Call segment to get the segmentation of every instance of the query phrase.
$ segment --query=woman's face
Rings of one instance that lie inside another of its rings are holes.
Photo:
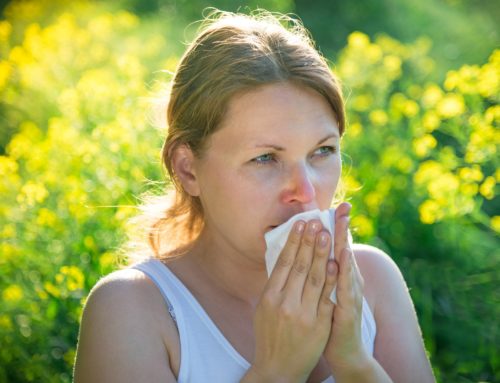
[[[295,214],[317,208],[323,210],[329,208],[338,183],[341,171],[340,144],[339,130],[334,113],[326,100],[313,90],[288,83],[280,83],[265,86],[236,96],[230,101],[227,113],[219,129],[209,138],[206,151],[201,159],[196,159],[194,164],[201,200],[205,214],[206,230],[212,243],[262,261],[265,250],[264,233],[283,223]]]

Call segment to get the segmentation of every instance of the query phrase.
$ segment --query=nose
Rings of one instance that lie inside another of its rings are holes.
[[[313,182],[312,171],[304,164],[298,164],[292,167],[287,174],[285,186],[281,194],[281,201],[286,204],[298,204],[303,206],[305,211],[314,208],[316,193],[315,187]]]

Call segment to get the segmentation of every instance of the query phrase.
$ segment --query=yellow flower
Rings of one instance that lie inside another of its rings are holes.
[[[383,60],[383,64],[386,69],[390,72],[396,74],[400,74],[401,70],[402,61],[400,57],[393,55],[387,55]]]
[[[460,77],[457,71],[452,70],[448,72],[444,83],[444,86],[446,90],[450,91],[456,88],[457,87],[460,80]]]
[[[350,137],[356,137],[360,135],[363,129],[361,124],[357,122],[355,123],[350,123],[347,131]]]
[[[443,174],[445,170],[441,164],[433,160],[427,160],[429,161],[422,162],[414,176],[415,182],[420,185],[425,184],[439,177]]]
[[[459,181],[457,176],[451,173],[444,173],[439,177],[432,180],[427,184],[427,189],[431,197],[437,201],[446,204],[448,204],[452,198],[456,196],[459,186]]]
[[[381,59],[382,55],[382,51],[380,47],[378,45],[374,44],[369,44],[369,45],[365,50],[365,56],[368,61],[372,64],[376,63],[377,62]]]
[[[459,177],[463,180],[467,182],[477,182],[481,181],[484,177],[480,167],[477,165],[473,165],[470,167],[465,167],[461,168],[458,172]]]
[[[403,108],[403,114],[408,117],[413,117],[418,113],[420,108],[416,102],[412,100],[407,100],[404,105]]]
[[[11,223],[7,224],[6,223],[0,233],[0,237],[5,239],[8,238],[14,238],[16,234],[16,232],[15,225]]]
[[[373,236],[374,232],[374,229],[372,221],[364,215],[360,214],[359,215],[355,215],[352,219],[352,226],[354,229],[360,236],[365,237],[369,237]]]
[[[364,199],[365,202],[371,213],[376,214],[379,212],[379,208],[382,202],[383,198],[381,194],[375,191],[368,193]]]
[[[356,48],[363,48],[370,44],[370,41],[368,36],[361,32],[357,31],[352,33],[348,36],[348,44]]]
[[[4,60],[0,60],[0,90],[4,88],[8,82],[12,72],[12,68],[9,62]]]
[[[375,125],[382,126],[386,125],[388,121],[388,117],[384,110],[377,109],[370,112],[369,117],[370,121]]]
[[[495,194],[495,188],[496,182],[494,177],[492,176],[488,176],[481,185],[479,189],[480,194],[482,194],[485,198],[490,200],[494,198]]]
[[[61,275],[65,276],[67,287],[69,291],[75,291],[73,290],[83,289],[84,283],[85,278],[82,271],[78,267],[74,266],[63,266],[60,270]]]
[[[21,193],[18,195],[17,200],[20,204],[25,204],[28,206],[33,206],[38,203],[42,203],[46,199],[49,194],[47,190],[43,184],[36,182],[32,181],[28,181],[25,185],[23,185],[21,189]]]
[[[116,23],[126,29],[130,29],[135,28],[139,25],[139,18],[135,15],[129,12],[125,11],[120,11],[115,17]]]
[[[494,122],[498,122],[500,119],[500,105],[496,105],[489,107],[484,114],[485,120],[488,124],[492,124]]]
[[[8,330],[12,330],[13,326],[11,318],[7,315],[3,314],[4,315],[0,315],[0,328],[3,328]]]
[[[44,284],[44,288],[46,292],[55,297],[58,298],[61,296],[61,290],[53,284],[50,282],[45,282]]]
[[[500,65],[491,63],[489,63],[484,65],[481,69],[481,73],[478,77],[477,87],[480,95],[486,98],[491,97],[497,96],[500,90],[500,77],[499,73],[500,71]]]
[[[22,288],[18,285],[14,284],[12,284],[5,289],[2,294],[3,300],[7,302],[15,303],[21,300],[24,296]]]
[[[431,132],[438,128],[441,122],[441,121],[437,114],[433,111],[427,111],[424,115],[422,119],[422,124],[426,131],[430,133]]]
[[[113,30],[113,16],[110,14],[102,14],[90,20],[87,26],[87,30],[96,37],[101,38],[109,36]]]
[[[478,185],[475,183],[466,183],[460,185],[460,192],[464,195],[468,197],[472,197],[475,196],[478,192]]]
[[[358,191],[362,189],[362,185],[357,181],[355,177],[349,174],[346,174],[342,176],[343,185],[348,193]]]
[[[410,157],[406,156],[407,155],[402,155],[395,164],[395,167],[399,170],[404,173],[410,173],[413,169],[413,164],[414,164]]]
[[[433,84],[432,84],[428,86],[427,86],[422,97],[422,103],[425,108],[432,108],[442,99],[443,95],[443,91],[437,85]]]
[[[7,156],[1,156],[0,154],[0,177],[6,177],[11,174],[15,174],[16,173],[18,169],[18,165],[16,161]]]
[[[458,94],[447,94],[438,104],[436,109],[440,116],[444,118],[451,118],[462,114],[465,110],[465,106],[464,101],[462,96]]]
[[[408,99],[404,94],[400,93],[396,93],[390,97],[390,106],[391,110],[402,113],[407,116],[410,117],[414,116],[418,111],[418,105],[413,101]]]
[[[91,250],[95,250],[97,248],[93,237],[89,235],[86,235],[84,239],[84,244],[87,249]]]
[[[423,157],[427,155],[431,149],[435,148],[437,144],[436,140],[433,136],[429,134],[425,134],[424,136],[417,138],[413,140],[413,148],[418,157]]]
[[[354,97],[352,103],[352,108],[357,111],[367,111],[371,106],[373,101],[371,96],[367,94],[361,94]]]
[[[50,210],[46,208],[41,208],[38,213],[37,219],[36,221],[39,226],[52,227],[54,227],[58,219],[56,214]]]
[[[99,259],[99,263],[102,269],[106,269],[111,267],[115,265],[116,263],[117,258],[110,252],[106,252],[102,254]]]
[[[419,206],[419,210],[420,218],[421,222],[425,224],[431,224],[437,221],[443,217],[443,213],[441,208],[439,204],[432,200],[426,200]]]
[[[0,22],[0,41],[4,41],[4,42],[8,41],[9,38],[11,34],[12,28],[11,23],[10,25],[9,21],[3,20],[1,21]]]
[[[490,224],[492,228],[495,232],[500,233],[500,216],[495,216],[491,218],[490,223]]]

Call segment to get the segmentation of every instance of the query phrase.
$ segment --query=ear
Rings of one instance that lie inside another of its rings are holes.
[[[192,196],[199,196],[200,192],[194,164],[195,156],[187,144],[183,144],[175,148],[172,157],[172,168],[178,180],[186,192]]]

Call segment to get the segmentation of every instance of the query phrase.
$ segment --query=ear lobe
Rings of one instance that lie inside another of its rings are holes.
[[[183,144],[174,149],[172,157],[172,167],[176,176],[176,177],[186,192],[192,196],[198,196],[200,194],[194,166],[195,157],[191,149],[185,144]]]

